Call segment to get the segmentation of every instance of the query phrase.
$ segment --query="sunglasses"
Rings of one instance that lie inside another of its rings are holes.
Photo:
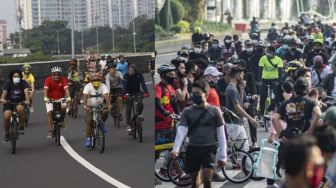
[[[57,74],[52,74],[55,76],[60,76],[60,73],[55,73]]]

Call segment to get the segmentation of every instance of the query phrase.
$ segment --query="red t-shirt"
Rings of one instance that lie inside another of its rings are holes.
[[[219,97],[217,93],[215,88],[210,88],[209,93],[207,100],[207,102],[211,105],[218,107],[220,107],[220,102]]]
[[[172,113],[174,112],[173,108],[171,105],[171,97],[172,95],[176,95],[175,91],[171,85],[165,86],[161,85],[161,83],[155,85],[155,98],[158,98],[160,101],[161,105],[163,105],[164,109]],[[158,109],[155,109],[155,121],[156,125],[160,122],[164,124],[168,128],[171,123],[171,119],[172,118],[163,116]],[[165,90],[163,93],[163,89]]]
[[[48,90],[47,95],[49,99],[56,100],[63,98],[64,98],[65,94],[65,89],[68,88],[68,82],[65,77],[60,77],[60,80],[58,81],[53,80],[52,77],[53,76],[50,76],[46,78],[44,84],[44,88]]]

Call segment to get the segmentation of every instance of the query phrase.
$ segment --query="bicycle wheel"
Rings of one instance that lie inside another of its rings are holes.
[[[171,182],[178,186],[187,186],[191,184],[191,177],[188,175],[181,177],[184,172],[186,172],[186,168],[184,155],[180,155],[175,159],[170,159],[168,163],[168,176]]]
[[[91,128],[91,139],[90,137],[91,143],[91,149],[94,149],[96,145],[96,135],[97,135],[95,130],[97,129],[95,129],[96,125],[92,125]]]
[[[260,149],[261,148],[254,148],[250,150],[248,151],[250,152],[248,152],[252,158],[254,163],[257,161],[259,155]],[[252,176],[250,178],[255,181],[260,181],[265,179],[266,178],[254,176],[254,173],[252,173]],[[254,169],[253,170],[254,172]]]
[[[265,105],[264,116],[267,115],[268,115],[268,109],[270,105],[271,101],[270,98],[267,98],[265,102]],[[269,125],[269,121],[267,121],[264,117],[264,127],[266,132],[268,132]]]
[[[169,150],[162,150],[160,151],[156,151],[155,168],[155,176],[162,181],[167,182],[171,181],[170,180],[168,175],[167,166],[169,159]]]
[[[143,134],[143,129],[141,121],[136,121],[136,127],[139,139],[140,144],[143,140],[143,136],[142,132]]]
[[[15,154],[16,150],[16,143],[18,136],[18,122],[15,120],[13,120],[10,128],[11,145],[11,153],[14,154]]]
[[[56,133],[57,141],[57,145],[60,146],[61,129],[60,124],[60,123],[57,123],[56,126]]]
[[[249,179],[252,175],[253,170],[253,160],[251,156],[246,152],[241,150],[238,150],[233,153],[229,153],[227,157],[227,161],[226,165],[222,168],[222,171],[224,175],[228,180],[229,181],[235,183],[243,183],[249,180]]]
[[[132,129],[132,135],[133,139],[136,139],[137,135],[137,121],[135,117],[132,123],[131,121]]]
[[[97,143],[98,151],[101,153],[103,153],[105,148],[105,134],[103,128],[103,124],[102,121],[99,125],[98,127],[97,125],[97,133],[96,137],[97,139]]]
[[[78,104],[77,99],[75,99],[74,104],[73,112],[73,116],[76,120],[78,113]]]
[[[25,127],[28,127],[28,123],[30,114],[30,112],[29,108],[26,107],[25,112],[25,123],[24,121]]]

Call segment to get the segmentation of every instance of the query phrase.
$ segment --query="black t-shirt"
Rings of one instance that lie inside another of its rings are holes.
[[[311,50],[308,54],[306,60],[306,64],[304,64],[308,67],[312,66],[313,64],[313,58],[318,55],[319,55],[323,58],[323,62],[326,63],[328,63],[329,58],[330,58],[329,54],[326,54],[328,53],[322,50],[319,52],[317,52],[313,50]]]
[[[17,85],[15,85],[8,80],[4,83],[3,88],[3,90],[6,90],[7,92],[6,98],[5,99],[10,101],[13,102],[21,102],[25,100],[25,96],[24,91],[25,89],[29,89],[29,86],[27,82],[23,80]]]
[[[295,54],[290,53],[292,52],[290,51],[285,52],[284,56],[284,60],[286,60],[288,62],[295,60],[300,60],[298,59],[303,58],[303,56],[301,52],[297,50],[293,53]]]
[[[216,90],[218,94],[220,102],[220,106],[225,106],[225,91],[228,84],[226,84],[224,78],[222,78],[218,80]]]
[[[309,120],[313,119],[312,118],[313,108],[318,105],[316,101],[314,101],[306,96],[297,96],[293,97],[287,101],[281,104],[280,108],[278,109],[278,113],[280,114],[282,119],[286,122],[287,122],[287,128],[297,127],[304,132],[308,129],[310,125]]]
[[[192,36],[192,42],[197,43],[199,43],[200,44],[203,39],[204,41],[204,36],[202,34],[194,33]]]
[[[251,63],[252,57],[252,56],[256,54],[256,51],[254,50],[250,53],[249,53],[245,50],[243,51],[239,54],[239,59],[245,60],[247,64],[247,68],[248,72],[252,72],[254,68],[253,69],[253,64]]]

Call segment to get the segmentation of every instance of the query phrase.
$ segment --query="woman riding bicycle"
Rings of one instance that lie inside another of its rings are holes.
[[[31,65],[27,63],[26,62],[23,66],[23,70],[24,70],[22,73],[23,78],[22,79],[26,81],[28,83],[29,87],[29,94],[30,106],[30,110],[31,114],[33,112],[32,101],[33,96],[35,92],[35,79],[32,73],[31,72]]]
[[[3,86],[3,90],[2,95],[0,101],[4,105],[3,110],[5,137],[3,141],[5,143],[9,141],[10,140],[9,129],[9,125],[12,114],[14,110],[15,107],[16,109],[18,114],[19,120],[19,132],[20,134],[24,134],[24,120],[25,116],[24,109],[25,109],[24,105],[20,104],[16,106],[15,105],[10,103],[5,103],[8,101],[16,103],[25,103],[23,104],[28,105],[30,104],[29,99],[29,87],[26,81],[22,80],[22,74],[20,70],[12,70],[9,75],[8,80],[6,80]]]

